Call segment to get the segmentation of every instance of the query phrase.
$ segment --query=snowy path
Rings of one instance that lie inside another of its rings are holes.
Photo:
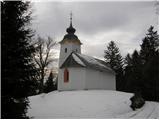
[[[30,107],[32,107],[28,110],[28,114],[30,117],[37,118],[158,118],[158,113],[159,115],[158,109],[159,103],[155,102],[146,102],[146,103],[142,108],[135,111],[131,111],[133,110],[129,107],[130,103],[130,102],[129,98],[133,95],[129,93],[127,93],[114,91],[100,90],[89,90],[87,91],[69,91],[57,92],[59,91],[52,92],[48,94],[43,94],[35,96],[33,96],[29,98],[30,102]]]
[[[130,118],[135,119],[142,118],[155,119],[159,117],[157,117],[159,113],[158,114],[159,109],[158,111],[158,107],[157,103],[153,102],[146,102],[146,104],[140,109],[138,109],[135,111],[128,112],[128,113],[117,116],[115,117],[119,118],[123,118],[130,119]]]

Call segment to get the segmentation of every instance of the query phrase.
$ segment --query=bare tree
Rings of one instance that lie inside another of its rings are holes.
[[[56,44],[56,42],[50,37],[47,38],[47,39],[40,37],[38,37],[36,42],[34,43],[36,50],[36,55],[35,53],[34,59],[36,63],[38,68],[39,68],[40,78],[40,93],[44,92],[43,91],[44,82],[44,78],[46,74],[46,70],[50,63],[52,63],[54,61],[54,57],[53,48]]]

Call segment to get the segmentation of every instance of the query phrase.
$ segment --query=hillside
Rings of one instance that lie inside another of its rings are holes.
[[[30,105],[30,107],[27,114],[31,117],[36,118],[88,118],[142,118],[140,119],[147,118],[158,118],[159,111],[158,110],[159,103],[146,101],[146,104],[140,109],[136,109],[138,110],[134,111],[128,106],[131,104],[129,99],[133,94],[121,92],[104,90],[89,90],[87,91],[63,91],[61,92],[55,91],[48,94],[43,94],[35,96],[29,97]]]

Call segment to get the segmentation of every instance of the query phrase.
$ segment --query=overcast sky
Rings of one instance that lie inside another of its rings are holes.
[[[66,33],[66,29],[69,25],[69,19],[71,10],[73,14],[73,25],[76,30],[76,34],[83,44],[81,47],[82,53],[91,56],[103,59],[104,53],[104,49],[105,51],[107,45],[111,40],[115,41],[117,45],[120,49],[122,56],[124,56],[128,53],[132,53],[135,49],[139,50],[139,47],[144,36],[146,32],[151,24],[157,28],[158,20],[158,15],[156,14],[156,10],[155,1],[137,2],[129,2],[125,1],[117,2],[116,1],[112,2],[103,1],[103,2],[52,2],[34,2],[33,5],[34,12],[33,16],[34,16],[33,26],[36,31],[36,33],[43,37],[50,36],[56,40],[57,42],[61,41]],[[57,53],[57,57],[59,57],[59,51],[60,47],[59,45],[54,49]]]

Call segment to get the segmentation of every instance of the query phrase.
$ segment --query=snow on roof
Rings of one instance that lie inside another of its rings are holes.
[[[72,54],[73,57],[76,62],[83,66],[87,66],[79,59],[81,58],[78,57],[74,54]]]
[[[90,68],[95,69],[102,71],[106,71],[115,72],[108,66],[110,65],[108,65],[102,60],[89,56],[82,54],[76,53],[72,53],[75,54],[83,61],[83,64],[84,62],[86,66]]]
[[[86,61],[95,65],[100,65],[98,66],[105,67],[106,69],[107,66],[99,62],[98,59],[94,58],[93,57],[81,54],[78,54],[78,55],[86,60]]]

